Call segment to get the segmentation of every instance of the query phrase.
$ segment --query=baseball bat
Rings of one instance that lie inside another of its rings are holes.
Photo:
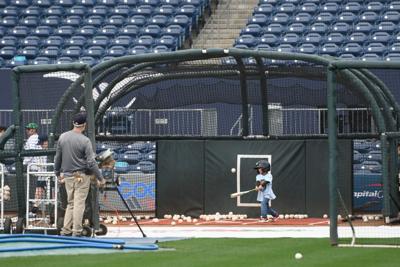
[[[255,191],[257,190],[255,188],[250,190],[239,192],[233,193],[229,196],[232,198],[235,198],[239,196],[241,196],[248,193]]]

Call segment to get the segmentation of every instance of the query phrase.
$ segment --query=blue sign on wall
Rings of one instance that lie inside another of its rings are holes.
[[[382,175],[379,173],[376,174],[357,172],[354,174],[353,187],[353,207],[354,211],[359,212],[376,212],[380,213],[382,209],[383,192],[382,187]]]

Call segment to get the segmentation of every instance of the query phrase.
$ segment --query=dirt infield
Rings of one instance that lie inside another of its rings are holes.
[[[211,227],[220,226],[243,226],[241,227],[250,226],[262,227],[271,226],[281,226],[295,227],[297,226],[302,227],[306,226],[310,227],[315,226],[329,226],[329,219],[319,218],[291,219],[279,219],[275,221],[262,222],[257,218],[249,218],[237,220],[215,220],[191,219],[179,219],[175,220],[171,219],[158,219],[155,218],[151,219],[139,219],[138,221],[141,226],[161,226],[159,227],[167,226],[213,226]],[[365,222],[362,220],[357,219],[352,221],[353,225],[360,226],[373,226],[384,225],[383,220],[373,220]],[[129,219],[126,221],[119,220],[113,223],[108,221],[104,222],[107,226],[115,225],[120,226],[131,226],[135,225],[135,222]],[[338,222],[339,225],[348,225],[348,222],[340,220]]]

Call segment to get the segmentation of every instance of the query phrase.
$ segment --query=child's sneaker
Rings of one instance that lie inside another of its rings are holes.
[[[260,218],[258,222],[267,222],[270,220],[265,219],[267,218],[261,217]]]

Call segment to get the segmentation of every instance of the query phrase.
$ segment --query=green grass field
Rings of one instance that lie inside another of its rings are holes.
[[[154,266],[185,267],[226,266],[232,267],[239,266],[330,266],[360,266],[365,267],[370,266],[379,267],[400,266],[400,249],[354,248],[346,248],[330,247],[328,239],[304,239],[283,238],[279,239],[194,239],[160,243],[161,248],[172,248],[176,250],[170,251],[122,253],[111,254],[47,256],[0,258],[0,266],[8,267],[15,266],[39,267],[51,266],[64,267],[88,266],[103,267],[141,266],[150,267]],[[304,255],[302,260],[296,260],[294,256],[296,252],[300,252]]]

